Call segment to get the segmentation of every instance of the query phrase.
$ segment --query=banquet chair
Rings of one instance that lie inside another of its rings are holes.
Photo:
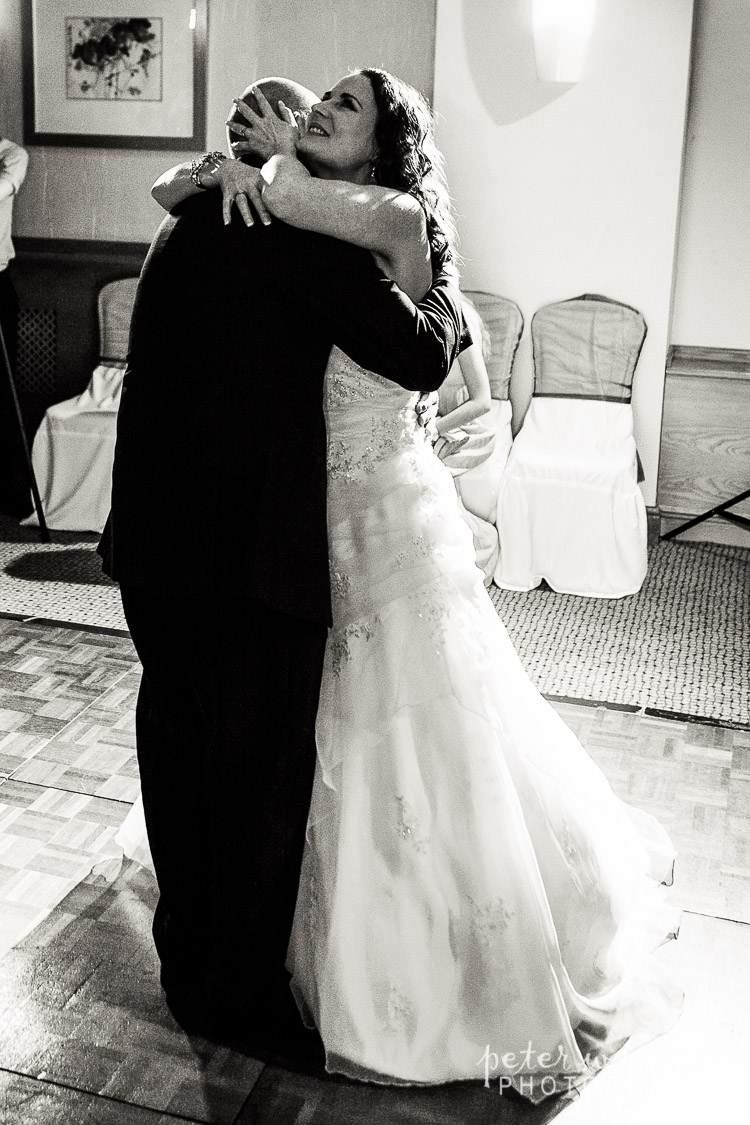
[[[647,529],[645,505],[639,486],[639,462],[634,438],[631,399],[632,380],[647,330],[643,316],[632,307],[599,295],[585,295],[538,309],[531,324],[535,376],[533,396],[521,429],[517,434],[501,484],[498,506],[500,557],[493,580],[499,587],[526,592],[544,581],[556,591],[583,596],[617,598],[639,591],[647,570]]]
[[[463,432],[466,441],[454,452],[438,453],[452,473],[463,515],[473,534],[477,564],[484,571],[486,583],[491,582],[499,554],[499,544],[496,524],[498,493],[503,472],[512,444],[512,410],[509,398],[509,386],[514,359],[523,328],[523,318],[517,305],[505,298],[488,293],[466,290],[464,294],[473,304],[486,331],[489,347],[483,348],[492,397],[489,412],[467,426]],[[440,414],[447,414],[467,400],[469,394],[457,361],[439,390]],[[481,325],[476,325],[469,309],[468,321],[476,344],[483,344],[480,337]]]
[[[52,406],[47,411],[33,440],[32,459],[47,525],[52,529],[102,532],[109,512],[117,414],[127,351],[130,322],[138,279],[130,276],[104,285],[98,295],[100,359],[83,394]],[[36,524],[36,516],[23,522]]]

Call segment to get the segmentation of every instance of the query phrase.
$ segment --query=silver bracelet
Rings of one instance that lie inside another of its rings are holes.
[[[216,171],[220,163],[227,159],[226,155],[220,151],[216,150],[206,154],[200,158],[191,162],[190,175],[191,180],[196,187],[203,190],[208,190],[200,181],[201,173],[210,165],[214,166],[212,171]]]

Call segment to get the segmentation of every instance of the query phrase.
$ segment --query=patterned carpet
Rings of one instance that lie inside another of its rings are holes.
[[[690,717],[746,726],[750,721],[750,551],[742,548],[708,543],[662,542],[650,550],[648,576],[638,595],[616,600],[574,597],[556,593],[545,586],[523,594],[491,587],[492,598],[528,671],[538,688],[547,696],[601,702],[680,717]]]
[[[99,535],[80,532],[51,532],[52,544],[41,544],[37,528],[21,527],[15,519],[0,513],[0,614],[24,619],[31,618],[122,631],[127,629],[122,611],[118,587],[102,573],[100,557],[95,553]]]
[[[750,725],[749,659],[750,645],[750,551],[714,544],[667,542],[652,548],[647,579],[639,595],[617,600],[572,597],[542,587],[525,594],[491,588],[491,596],[532,679],[544,694],[552,698],[606,703],[631,709],[742,726]],[[119,632],[126,630],[117,587],[102,574],[96,550],[97,535],[53,532],[53,544],[40,544],[37,529],[21,528],[11,519],[0,515],[0,616],[68,623]]]

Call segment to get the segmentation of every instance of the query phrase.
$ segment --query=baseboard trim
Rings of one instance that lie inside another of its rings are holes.
[[[750,531],[717,517],[713,517],[679,534],[673,542],[708,542],[723,545],[750,548]],[[694,518],[701,513],[678,513],[661,510],[659,522],[659,537]]]
[[[137,259],[141,264],[149,248],[149,243],[94,240],[47,238],[18,236],[14,238],[14,246],[19,257],[27,256],[47,259],[72,258],[83,261],[110,261],[114,258]]]
[[[747,380],[750,375],[750,350],[746,349],[696,347],[690,346],[671,346],[667,363],[667,376],[676,376],[722,378],[739,378]]]

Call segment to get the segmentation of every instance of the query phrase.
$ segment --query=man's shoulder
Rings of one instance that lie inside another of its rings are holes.
[[[287,242],[314,247],[322,253],[343,252],[355,258],[371,259],[369,251],[326,235],[296,227],[274,217],[267,227],[254,216],[255,222],[248,228],[236,207],[232,208],[230,223],[225,225],[223,221],[221,192],[217,189],[210,189],[186,197],[171,210],[170,214],[174,219],[202,223],[217,224],[231,239],[239,236],[243,238],[258,236],[275,241]]]
[[[262,224],[256,223],[248,228],[235,209],[230,224],[224,224],[223,215],[222,195],[218,189],[210,189],[189,196],[174,206],[167,216],[167,228],[187,229],[204,231],[209,238],[218,237],[222,243],[251,239]]]
[[[176,219],[184,218],[189,220],[194,219],[206,219],[217,215],[221,221],[221,193],[217,190],[205,190],[188,196],[173,207],[169,214]]]

